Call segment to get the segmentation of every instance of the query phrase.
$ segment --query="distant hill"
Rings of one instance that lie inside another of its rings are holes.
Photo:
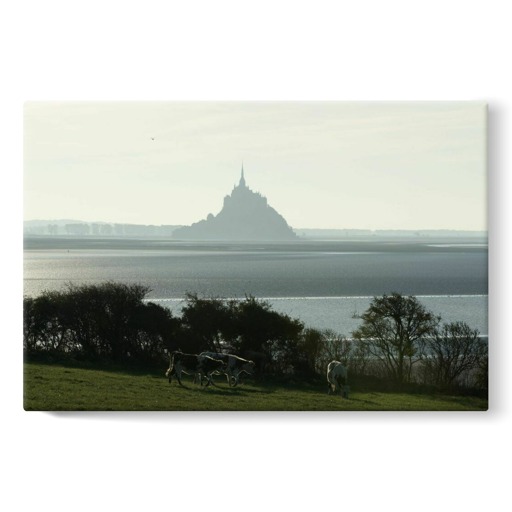
[[[487,238],[488,234],[487,231],[473,231],[440,229],[424,230],[380,230],[358,229],[324,229],[300,228],[293,231],[300,237],[306,239],[338,239],[383,238],[427,238],[431,237],[442,238]]]
[[[248,241],[255,240],[293,240],[298,237],[281,215],[267,203],[267,199],[260,194],[252,191],[245,183],[243,167],[239,185],[235,186],[231,194],[225,197],[222,210],[215,216],[211,214],[205,219],[188,226],[177,229],[173,232],[173,238],[177,239],[200,240],[244,240]]]
[[[57,225],[59,226],[63,226],[67,224],[77,224],[75,223],[83,224],[87,224],[87,222],[79,220],[73,219],[36,219],[32,220],[24,221],[24,228],[27,229],[39,227],[45,227],[49,224]]]

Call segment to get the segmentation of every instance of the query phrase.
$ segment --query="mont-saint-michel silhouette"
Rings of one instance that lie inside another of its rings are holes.
[[[195,223],[190,226],[181,227],[173,232],[173,238],[193,240],[237,240],[241,241],[266,240],[295,240],[297,236],[281,215],[267,203],[267,199],[259,193],[253,191],[247,186],[244,175],[244,170],[242,165],[240,182],[234,188],[231,194],[225,197],[222,210],[215,216],[210,213],[206,219]]]

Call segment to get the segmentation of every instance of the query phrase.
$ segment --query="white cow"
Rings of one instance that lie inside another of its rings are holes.
[[[329,363],[327,369],[328,393],[340,393],[344,398],[348,398],[348,388],[347,384],[348,376],[348,372],[346,367],[342,365],[342,363],[334,360]]]
[[[255,364],[252,360],[247,360],[231,354],[226,354],[211,352],[202,352],[199,356],[208,356],[214,359],[223,361],[226,365],[225,368],[214,373],[222,372],[226,374],[229,386],[236,386],[239,382],[240,376],[243,372],[253,376],[255,369]]]
[[[168,378],[170,384],[172,381],[172,377],[176,376],[179,384],[183,386],[181,379],[183,374],[193,375],[195,380],[198,374],[202,385],[203,375],[207,380],[207,387],[211,382],[211,374],[217,371],[222,371],[224,367],[224,362],[204,355],[189,354],[185,354],[180,351],[171,352],[169,367],[165,374]]]

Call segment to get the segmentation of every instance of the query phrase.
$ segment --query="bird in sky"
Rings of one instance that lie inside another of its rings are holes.
[[[153,137],[151,137],[151,140],[153,141],[156,139]]]

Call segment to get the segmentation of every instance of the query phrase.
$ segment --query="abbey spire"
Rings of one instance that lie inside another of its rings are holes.
[[[239,184],[240,187],[245,188],[246,186],[245,177],[244,179],[244,174],[243,161],[242,163],[241,176]]]

